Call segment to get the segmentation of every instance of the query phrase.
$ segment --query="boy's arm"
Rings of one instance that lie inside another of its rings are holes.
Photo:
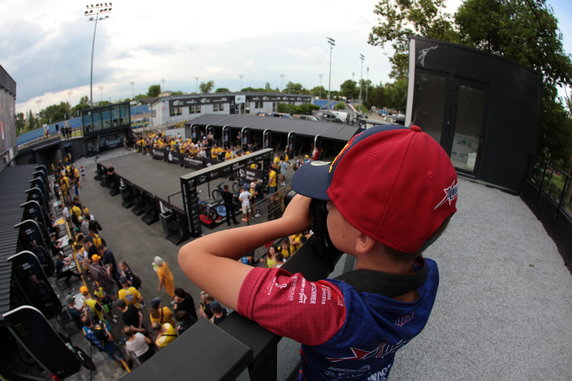
[[[274,239],[306,230],[310,227],[309,209],[310,198],[297,195],[290,203],[283,216],[279,219],[260,224],[216,232],[195,240],[185,245],[180,249],[178,258],[179,264],[184,273],[199,287],[231,309],[236,310],[240,289],[245,278],[253,267],[235,261],[245,254],[261,246]]]

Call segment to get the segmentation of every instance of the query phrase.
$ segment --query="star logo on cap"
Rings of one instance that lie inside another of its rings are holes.
[[[443,189],[443,190],[445,194],[444,198],[434,207],[434,210],[438,209],[441,206],[447,202],[451,205],[453,201],[457,198],[458,194],[458,184],[456,180],[454,180],[452,184],[448,187]]]

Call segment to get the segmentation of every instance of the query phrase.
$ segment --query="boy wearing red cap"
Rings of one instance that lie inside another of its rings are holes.
[[[448,156],[435,140],[415,126],[411,128],[381,126],[371,128],[352,138],[332,163],[314,161],[298,169],[292,180],[292,187],[300,194],[293,199],[280,219],[261,224],[214,233],[191,242],[180,250],[178,263],[191,280],[218,300],[275,333],[302,342],[302,364],[298,379],[316,380],[347,379],[381,380],[388,377],[397,350],[422,331],[429,317],[436,295],[439,275],[435,262],[422,257],[421,252],[439,236],[456,210],[457,190],[457,177]],[[283,269],[252,268],[235,261],[243,254],[276,238],[306,230],[310,227],[309,212],[310,198],[327,201],[327,226],[329,235],[336,248],[355,257],[357,269],[338,278],[312,282],[305,279],[302,274],[291,274]]]

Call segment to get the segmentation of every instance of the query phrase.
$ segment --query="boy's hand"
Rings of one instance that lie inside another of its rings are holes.
[[[281,220],[288,224],[289,227],[295,228],[295,231],[300,232],[304,231],[309,229],[311,224],[309,210],[311,198],[307,197],[297,194],[289,203],[281,218]]]

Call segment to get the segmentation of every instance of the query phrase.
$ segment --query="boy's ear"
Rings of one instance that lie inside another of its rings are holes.
[[[363,233],[358,231],[357,234],[355,245],[356,253],[366,253],[372,250],[375,245],[378,242],[369,236]]]

